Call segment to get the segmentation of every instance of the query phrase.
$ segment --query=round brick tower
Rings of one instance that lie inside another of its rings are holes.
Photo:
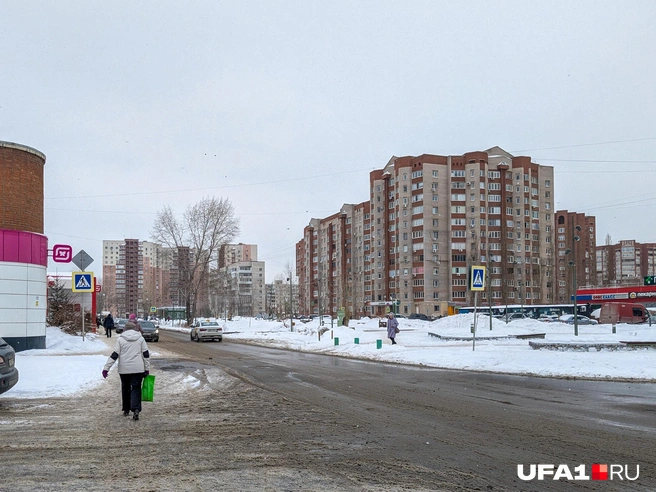
[[[37,348],[45,348],[46,308],[47,304],[47,274],[48,248],[47,239],[44,235],[44,167],[46,158],[44,154],[32,148],[14,143],[0,141],[0,336],[18,351]]]

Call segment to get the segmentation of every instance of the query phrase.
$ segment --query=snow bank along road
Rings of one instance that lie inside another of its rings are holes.
[[[523,482],[517,478],[517,464],[548,463],[577,465],[599,463],[640,464],[639,480],[621,483],[621,490],[647,490],[656,488],[656,435],[653,424],[656,392],[654,384],[561,380],[436,370],[360,361],[232,343],[194,343],[183,333],[164,332],[160,343],[151,345],[156,382],[155,403],[145,403],[140,422],[121,416],[118,375],[114,373],[96,390],[76,397],[0,401],[0,423],[3,435],[3,486],[11,490],[315,490],[330,491],[451,490],[563,490],[563,481]],[[599,482],[576,482],[580,490],[599,490]],[[617,490],[618,483],[606,482],[603,490]]]

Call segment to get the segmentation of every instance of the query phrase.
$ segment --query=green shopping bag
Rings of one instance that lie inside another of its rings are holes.
[[[142,401],[146,401],[153,402],[154,392],[155,375],[148,375],[143,379],[142,390]]]

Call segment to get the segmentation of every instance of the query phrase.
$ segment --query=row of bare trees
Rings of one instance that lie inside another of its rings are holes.
[[[189,248],[191,254],[188,262],[179,266],[180,274],[178,287],[184,300],[188,321],[192,320],[195,315],[200,291],[203,285],[207,285],[213,277],[212,265],[218,266],[218,255],[220,247],[231,242],[239,234],[239,222],[234,213],[234,208],[228,199],[203,198],[196,205],[190,205],[179,218],[168,205],[158,212],[151,235],[152,240],[174,250]]]

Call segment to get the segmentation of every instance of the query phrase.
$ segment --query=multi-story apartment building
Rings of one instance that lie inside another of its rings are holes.
[[[392,158],[384,168],[370,173],[370,200],[358,205],[344,205],[339,213],[324,219],[312,219],[296,247],[297,265],[300,287],[299,300],[306,311],[332,313],[342,306],[357,316],[364,314],[379,314],[392,303],[403,313],[445,314],[448,303],[473,304],[473,297],[467,287],[468,266],[482,264],[488,267],[487,289],[482,294],[481,302],[497,304],[533,304],[554,302],[554,191],[553,168],[533,163],[530,157],[516,157],[497,147],[485,151],[472,152],[459,156],[422,155]]]
[[[301,314],[326,314],[334,316],[339,307],[344,307],[351,316],[363,316],[370,310],[371,294],[371,275],[369,271],[371,242],[370,233],[370,201],[354,205],[345,203],[338,213],[323,219],[312,219],[304,231],[304,238],[296,244],[296,269],[299,285],[297,298]]]
[[[143,290],[142,294],[143,312],[146,314],[151,312],[152,308],[162,307],[168,304],[170,298],[169,287],[170,279],[171,259],[168,250],[157,243],[141,241],[142,248],[143,266]]]
[[[644,276],[656,276],[656,243],[639,243],[634,240],[623,240],[617,245],[608,244],[596,247],[597,286],[603,287],[616,286],[635,286],[644,284]]]
[[[294,283],[290,283],[289,278],[276,278],[272,284],[267,284],[267,289],[270,294],[269,314],[278,318],[283,318],[289,316],[290,310],[295,315],[299,315],[298,306],[298,284]],[[290,305],[290,298],[292,301]]]
[[[189,247],[184,246],[180,246],[169,251],[171,260],[169,274],[169,305],[172,307],[181,307],[186,305],[187,295],[187,291],[191,274],[192,257],[192,253]]]
[[[159,244],[135,239],[125,240],[103,240],[103,286],[101,296],[101,304],[103,310],[111,311],[118,316],[123,317],[126,313],[133,312],[141,316],[148,315],[151,307],[167,306],[170,302],[169,287],[169,273],[171,269],[171,256],[168,251]]]
[[[557,272],[557,294],[556,303],[568,303],[572,301],[575,288],[588,287],[594,286],[597,280],[596,237],[596,218],[580,213],[563,210],[556,212],[555,228],[558,271]]]
[[[143,314],[142,309],[143,277],[143,263],[142,248],[138,239],[125,239],[123,243],[119,247],[119,252],[118,261],[116,265],[116,278],[115,282],[116,298],[116,303],[119,316],[122,317],[130,313]]]
[[[219,249],[219,257],[218,264],[219,268],[223,268],[231,264],[242,262],[257,261],[257,245],[239,243],[237,244],[224,244]]]
[[[103,271],[102,278],[102,291],[100,295],[99,304],[100,309],[104,311],[110,311],[115,315],[119,314],[116,293],[116,267],[118,263],[120,247],[124,242],[121,240],[103,240],[103,246],[102,267]]]
[[[276,297],[276,286],[274,282],[269,284],[265,284],[265,301],[266,305],[265,310],[265,315],[269,317],[275,316],[277,314],[278,306],[278,300]]]
[[[221,246],[219,250],[219,272],[226,281],[226,290],[223,294],[224,300],[223,304],[233,315],[248,316],[258,316],[266,314],[265,277],[265,263],[257,260],[257,245],[239,244],[226,244]]]

